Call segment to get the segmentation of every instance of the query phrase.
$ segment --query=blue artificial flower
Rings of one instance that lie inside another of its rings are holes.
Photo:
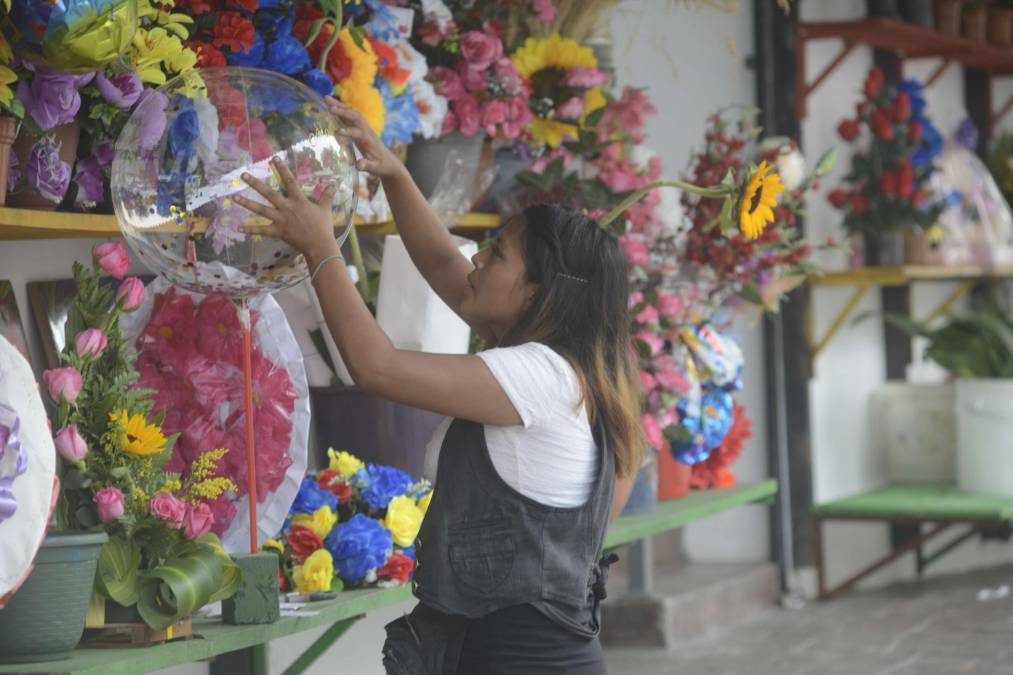
[[[368,7],[371,12],[371,16],[368,22],[367,27],[371,35],[375,38],[386,41],[396,40],[402,37],[398,27],[397,18],[387,5],[381,0],[365,0],[364,5]]]
[[[927,104],[923,94],[923,87],[919,81],[912,79],[905,79],[897,87],[897,92],[908,94],[910,101],[910,107],[913,117],[921,116],[925,109]]]
[[[310,57],[302,42],[293,36],[287,35],[276,40],[267,47],[267,56],[264,67],[286,75],[298,75],[311,67]]]
[[[359,487],[361,495],[371,509],[385,509],[393,497],[405,494],[414,482],[413,478],[406,473],[393,467],[369,464],[354,475],[352,481]]]
[[[272,41],[291,35],[293,28],[293,18],[286,13],[272,11],[259,11],[254,18],[254,24],[257,31],[268,41]],[[261,2],[261,9],[263,10],[264,6]]]
[[[261,67],[264,61],[265,53],[265,44],[263,38],[259,32],[255,32],[254,42],[246,52],[238,52],[234,53],[228,50],[223,50],[229,65],[251,67]]]
[[[302,513],[311,514],[324,506],[328,506],[331,510],[336,512],[338,507],[338,499],[334,494],[320,486],[314,478],[308,477],[303,479],[298,493],[290,511],[294,513]]]
[[[420,126],[419,112],[414,97],[406,90],[400,95],[395,95],[389,83],[378,76],[376,80],[376,85],[381,94],[386,112],[385,125],[381,135],[382,142],[389,147],[398,142],[407,144],[411,142],[414,133]]]
[[[324,71],[315,68],[309,70],[303,74],[303,79],[306,85],[322,96],[332,96],[334,92],[334,84],[330,78]]]
[[[285,91],[281,91],[269,85],[257,84],[250,86],[247,95],[248,105],[254,116],[261,117],[273,113],[278,113],[285,116],[290,116],[297,112],[301,105],[300,100],[290,93]]]
[[[935,158],[942,152],[943,144],[943,137],[935,126],[926,117],[918,117],[914,120],[921,124],[922,128],[921,144],[912,156],[911,161],[916,168],[922,168],[930,166]]]
[[[172,158],[184,162],[188,161],[194,152],[194,144],[199,134],[199,120],[191,98],[180,97],[174,118],[168,130],[168,142]]]
[[[979,137],[979,133],[977,128],[971,119],[965,118],[959,125],[954,137],[957,143],[967,149],[974,151],[978,144]]]
[[[370,572],[384,565],[393,550],[392,533],[378,521],[360,513],[353,516],[346,522],[335,526],[325,539],[325,548],[331,553],[336,573],[346,582],[357,582],[366,578]]]
[[[407,557],[414,561],[416,560],[416,550],[414,545],[406,548],[401,548],[395,549]]]

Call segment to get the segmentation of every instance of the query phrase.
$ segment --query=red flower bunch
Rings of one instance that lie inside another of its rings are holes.
[[[692,465],[691,486],[696,489],[721,488],[730,488],[736,484],[736,476],[727,468],[739,458],[744,441],[752,437],[751,420],[746,416],[745,407],[735,402],[733,409],[733,422],[731,427],[720,446],[713,451],[707,460]]]

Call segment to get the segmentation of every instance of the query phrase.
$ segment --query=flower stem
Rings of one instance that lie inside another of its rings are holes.
[[[636,191],[609,212],[600,222],[604,227],[608,225],[653,190],[664,187],[671,187],[698,194],[704,197],[717,198],[727,197],[731,192],[731,188],[723,185],[719,185],[708,187],[702,187],[678,180],[667,180],[654,182]]]

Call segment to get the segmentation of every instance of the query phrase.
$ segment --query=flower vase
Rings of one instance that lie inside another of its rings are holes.
[[[870,232],[866,232],[864,236],[864,261],[866,267],[897,267],[905,264],[905,247],[904,232],[900,227]]]
[[[433,196],[442,178],[446,176],[453,178],[455,183],[469,179],[473,181],[478,177],[482,156],[485,134],[481,132],[472,136],[465,136],[456,131],[438,139],[416,139],[408,148],[405,164],[410,174],[424,196],[429,199]],[[462,198],[466,201],[475,199],[475,183],[463,187],[466,193]],[[465,210],[471,206],[470,201]]]
[[[926,265],[931,264],[932,252],[931,246],[925,232],[919,229],[911,228],[905,228],[904,235],[905,263],[909,265]]]
[[[667,447],[658,452],[658,500],[672,500],[684,498],[690,491],[691,476],[692,466],[676,461],[671,452]]]
[[[37,189],[26,183],[30,155],[35,144],[39,139],[22,132],[13,144],[13,150],[23,177],[19,189],[13,191],[8,195],[7,206],[38,210],[54,210],[59,206],[59,202],[55,202],[42,195]],[[80,124],[76,121],[71,123],[55,127],[45,134],[52,137],[59,146],[59,159],[67,164],[72,172],[74,167],[78,143],[80,136]]]
[[[620,515],[653,513],[656,509],[658,498],[658,457],[659,453],[652,448],[648,448],[645,453],[645,460],[635,477],[634,484],[626,504]]]
[[[83,633],[100,551],[107,538],[106,532],[60,532],[47,534],[35,560],[35,567],[23,585],[0,613],[0,663],[20,663],[57,660],[69,657]]]
[[[6,201],[10,155],[12,144],[14,143],[17,131],[18,120],[14,117],[0,116],[0,206],[4,206]]]

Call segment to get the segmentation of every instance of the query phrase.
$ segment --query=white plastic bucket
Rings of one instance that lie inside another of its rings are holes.
[[[958,429],[957,476],[958,487],[966,492],[1006,496],[1013,496],[1013,379],[971,379],[957,381],[957,425]]]

